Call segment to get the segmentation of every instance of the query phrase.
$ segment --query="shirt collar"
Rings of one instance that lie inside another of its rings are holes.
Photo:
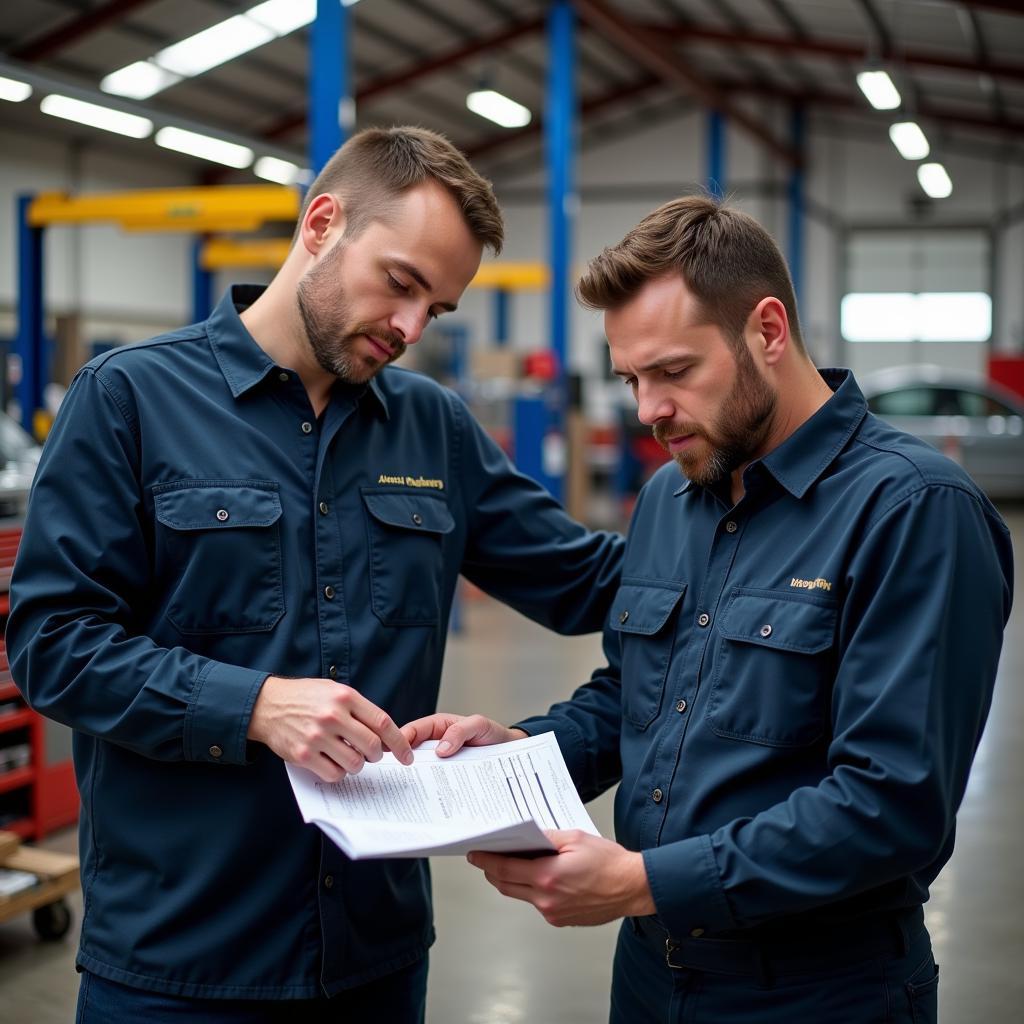
[[[213,311],[207,322],[207,332],[215,357],[233,396],[237,399],[264,380],[270,372],[280,369],[252,337],[240,319],[240,314],[264,292],[266,286],[237,284],[230,287]],[[358,388],[358,396],[371,393],[385,418],[389,415],[388,402],[375,376],[367,386]]]
[[[866,401],[850,370],[841,368],[830,368],[818,370],[834,394],[824,405],[781,444],[759,461],[782,486],[797,498],[802,498],[845,446],[867,413]],[[679,496],[697,485],[688,479],[673,495]]]

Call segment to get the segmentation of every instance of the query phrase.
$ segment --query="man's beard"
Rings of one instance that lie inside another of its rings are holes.
[[[713,423],[706,429],[691,423],[656,423],[653,428],[654,437],[667,451],[669,438],[694,434],[704,451],[696,450],[691,446],[673,454],[673,458],[690,481],[705,487],[712,487],[727,480],[734,470],[752,460],[761,449],[769,432],[777,403],[777,394],[761,374],[745,346],[737,349],[737,371],[733,386],[723,403]]]
[[[298,307],[313,354],[321,368],[343,381],[356,384],[366,383],[385,365],[396,360],[404,353],[407,346],[397,335],[368,324],[352,323],[350,305],[340,284],[342,273],[340,261],[344,245],[340,242],[299,281],[296,294]],[[363,334],[376,339],[391,350],[391,358],[362,355],[355,350]],[[328,301],[321,297],[329,291],[334,293]]]

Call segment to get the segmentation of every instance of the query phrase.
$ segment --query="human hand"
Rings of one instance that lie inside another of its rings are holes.
[[[545,833],[557,849],[556,855],[528,858],[475,851],[466,856],[470,863],[483,871],[488,881],[506,896],[532,903],[549,923],[557,927],[572,925],[596,925],[627,916],[646,916],[656,912],[641,854],[627,850],[613,841],[578,830],[551,831]]]
[[[506,727],[481,715],[464,716],[446,713],[437,713],[406,724],[401,730],[408,743],[414,747],[428,740],[440,740],[435,751],[441,757],[450,756],[462,747],[502,743],[524,738],[529,735],[522,730]]]
[[[271,676],[265,680],[254,706],[247,735],[249,739],[264,743],[284,760],[311,770],[326,782],[337,782],[347,774],[358,774],[366,761],[378,762],[387,748],[404,764],[411,764],[414,757],[409,743],[388,714],[349,686],[326,679],[309,678],[293,679]]]

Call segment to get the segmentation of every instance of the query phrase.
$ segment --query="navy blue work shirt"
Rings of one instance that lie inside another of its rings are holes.
[[[1009,533],[995,510],[960,468],[932,448],[873,417],[849,371],[822,371],[835,394],[779,447],[744,470],[744,497],[733,506],[728,492],[683,483],[674,463],[660,469],[639,496],[628,538],[621,588],[611,610],[604,648],[609,661],[571,700],[521,724],[531,734],[553,728],[577,785],[588,798],[622,777],[615,804],[617,840],[642,854],[659,919],[672,936],[709,935],[766,926],[829,929],[843,922],[919,905],[953,848],[955,819],[991,700],[1002,636],[1011,604],[1012,558]]]
[[[368,981],[419,959],[433,938],[427,863],[416,860],[354,862],[300,817],[280,758],[246,738],[252,706],[267,675],[330,677],[351,684],[401,724],[435,710],[452,597],[459,573],[534,620],[567,634],[600,629],[617,588],[623,543],[616,535],[589,532],[571,519],[545,490],[516,471],[455,395],[419,374],[387,367],[365,387],[338,383],[319,422],[296,373],[273,362],[244,329],[238,313],[260,290],[237,286],[206,322],[102,355],[80,370],[60,410],[36,476],[12,584],[7,644],[14,677],[33,708],[74,728],[74,758],[82,800],[81,843],[85,908],[78,965],[114,981],[173,994],[241,998],[307,998]]]

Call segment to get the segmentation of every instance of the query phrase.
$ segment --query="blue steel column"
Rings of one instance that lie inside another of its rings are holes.
[[[722,199],[725,193],[726,169],[726,118],[716,110],[710,110],[707,115],[707,187],[709,192],[718,199]]]
[[[804,258],[803,260],[805,209],[804,175],[801,167],[795,166],[791,170],[788,185],[789,213],[788,261],[798,307],[802,292]],[[803,159],[805,144],[805,111],[801,105],[794,105],[791,117],[791,141],[794,149]]]
[[[564,466],[553,465],[545,453],[564,452],[566,397],[566,371],[569,345],[571,250],[572,232],[577,201],[574,188],[573,161],[576,142],[576,124],[574,11],[569,0],[555,0],[550,7],[548,17],[548,66],[545,135],[548,177],[550,281],[549,302],[550,346],[557,365],[556,376],[549,390],[548,398],[523,396],[517,399],[515,413],[515,457],[520,468],[536,478],[559,499],[563,494]]]
[[[352,127],[353,112],[350,84],[348,24],[348,11],[339,0],[317,0],[317,16],[311,27],[311,59],[309,107],[309,158],[313,175],[317,174],[346,138]]]
[[[205,236],[197,236],[193,239],[192,250],[192,305],[193,309],[192,322],[197,323],[206,319],[210,316],[213,306],[213,274],[202,266],[201,255],[206,240]]]
[[[28,210],[34,196],[22,195],[17,198],[18,248],[18,324],[17,349],[21,362],[21,374],[18,390],[22,426],[35,437],[34,422],[36,410],[43,408],[43,392],[47,370],[45,357],[43,283],[43,228],[31,226],[28,221]]]
[[[576,200],[573,178],[573,160],[576,141],[575,125],[576,105],[574,86],[575,43],[574,36],[574,13],[569,0],[556,0],[551,6],[548,19],[549,55],[547,114],[545,123],[548,172],[551,280],[550,287],[550,315],[551,345],[558,361],[559,381],[564,381],[568,343],[571,241]]]

